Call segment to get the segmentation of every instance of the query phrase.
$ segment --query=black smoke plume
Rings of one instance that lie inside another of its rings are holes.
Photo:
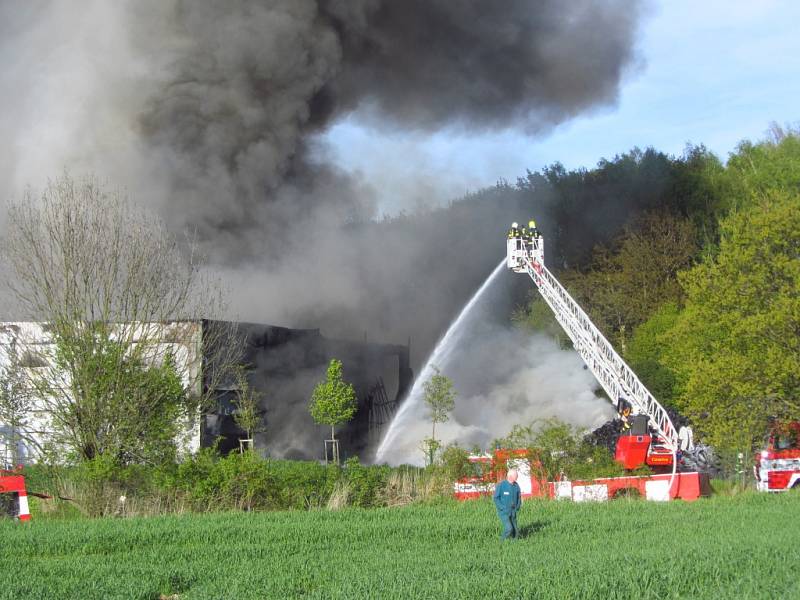
[[[433,131],[450,128],[475,132],[516,127],[538,135],[578,114],[615,102],[622,75],[635,63],[634,40],[641,11],[638,1],[479,0],[154,0],[142,2],[86,1],[78,9],[68,0],[9,0],[0,6],[0,134],[0,194],[11,197],[67,167],[75,173],[90,172],[128,189],[134,200],[153,207],[176,229],[196,231],[211,262],[232,286],[235,315],[249,320],[295,326],[321,326],[335,335],[360,335],[370,329],[370,338],[403,343],[410,334],[425,350],[502,254],[502,234],[470,239],[469,251],[450,252],[441,238],[471,235],[445,225],[426,237],[400,226],[378,229],[358,225],[374,217],[381,191],[332,166],[320,134],[348,114],[380,133],[395,130]]]

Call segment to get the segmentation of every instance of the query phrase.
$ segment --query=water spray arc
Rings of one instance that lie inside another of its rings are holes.
[[[393,445],[402,431],[403,425],[423,408],[423,383],[429,379],[434,373],[434,367],[438,367],[446,373],[447,366],[464,332],[464,325],[468,322],[470,313],[503,270],[506,260],[503,259],[467,303],[450,326],[443,337],[439,340],[420,373],[415,380],[408,397],[393,419],[389,428],[376,452],[375,462],[379,463],[387,461]]]

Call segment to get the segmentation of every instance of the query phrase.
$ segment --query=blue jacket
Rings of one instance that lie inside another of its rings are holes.
[[[512,514],[518,511],[521,505],[521,493],[519,485],[515,482],[511,484],[508,480],[504,480],[497,484],[495,490],[493,498],[498,513],[503,514]]]

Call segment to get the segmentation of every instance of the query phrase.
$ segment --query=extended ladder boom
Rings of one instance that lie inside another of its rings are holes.
[[[520,237],[511,231],[509,235],[507,250],[507,266],[516,273],[528,273],[572,343],[613,403],[621,398],[630,403],[633,413],[647,415],[651,426],[662,439],[669,450],[674,453],[679,445],[677,433],[667,412],[658,402],[597,328],[578,304],[544,265],[543,240],[541,236]]]

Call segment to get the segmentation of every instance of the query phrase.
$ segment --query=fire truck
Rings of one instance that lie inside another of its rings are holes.
[[[755,461],[754,473],[758,490],[768,492],[778,492],[800,487],[800,422],[795,421],[790,423],[775,424],[770,432],[765,448],[756,454]]]
[[[27,493],[25,485],[25,480],[19,467],[15,471],[0,469],[0,517],[9,517],[17,519],[21,521],[30,521],[30,516]]]
[[[538,471],[536,461],[530,461],[527,449],[498,449],[492,454],[472,455],[468,457],[468,469],[470,473],[455,483],[454,490],[454,496],[460,500],[474,499],[493,493],[495,484],[505,478],[508,469],[515,468],[518,472],[518,478],[517,482],[520,487],[523,498],[547,496],[547,482]]]
[[[709,493],[708,475],[685,467],[700,462],[703,448],[695,446],[691,429],[687,427],[676,429],[668,413],[643,384],[577,303],[544,264],[544,240],[533,223],[526,229],[514,223],[508,232],[506,266],[513,272],[528,275],[572,342],[574,347],[618,411],[624,427],[615,447],[615,459],[628,471],[647,464],[655,474],[651,476],[630,476],[581,481],[531,482],[531,464],[520,471],[519,484],[530,489],[529,496],[546,496],[579,500],[592,500],[612,498],[626,490],[635,490],[644,497],[655,500],[683,499],[690,500]],[[486,493],[494,481],[504,476],[502,462],[509,458],[497,453],[487,457],[473,457],[472,462],[492,465],[485,474],[474,482],[463,480],[456,483],[456,497],[465,498]]]
[[[654,474],[649,476],[633,475],[614,477],[603,477],[590,480],[572,480],[562,477],[555,481],[549,481],[537,467],[536,462],[529,459],[527,449],[499,449],[491,454],[473,455],[468,458],[471,473],[454,483],[454,497],[459,500],[470,500],[493,494],[495,483],[504,479],[510,467],[518,470],[518,484],[523,498],[543,498],[572,500],[578,502],[608,500],[633,495],[653,501],[665,501],[676,499],[692,501],[711,493],[707,474],[699,472],[680,471],[674,478],[671,473]]]

